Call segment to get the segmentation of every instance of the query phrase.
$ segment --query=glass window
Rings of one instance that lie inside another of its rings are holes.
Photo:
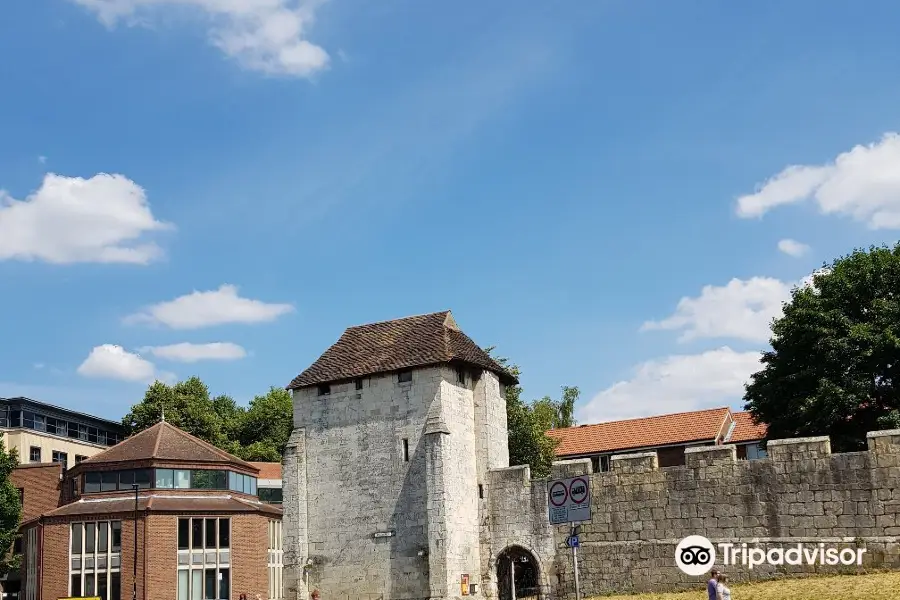
[[[213,518],[207,518],[205,521],[205,546],[207,549],[216,548],[217,537],[216,526],[217,519]]]
[[[102,521],[97,523],[97,535],[98,541],[97,545],[98,553],[106,553],[108,548],[108,522]]]
[[[94,575],[90,573],[84,574],[84,593],[86,597],[91,597],[95,596],[94,589],[95,591],[94,580]]]
[[[230,547],[230,520],[227,518],[219,518],[219,549],[225,549]]]
[[[257,478],[255,477],[249,477],[250,483],[250,488],[249,492],[252,496],[257,494]]]
[[[11,410],[10,413],[10,427],[21,427],[21,411],[17,410]]]
[[[180,518],[178,521],[178,549],[188,549],[189,547],[190,519],[186,518]]]
[[[71,577],[71,589],[70,594],[73,598],[77,598],[82,597],[81,588],[82,590],[81,581],[81,574],[72,574]]]
[[[71,525],[71,553],[74,555],[80,555],[82,552],[82,523],[75,523]]]
[[[119,600],[121,597],[121,574],[118,572],[113,572],[110,576],[110,600]]]
[[[37,463],[41,463],[41,448],[39,447],[31,446],[29,452],[29,456],[30,462]]]
[[[96,443],[98,439],[98,430],[93,427],[88,427],[87,432],[88,442]]]
[[[134,471],[134,482],[137,483],[140,489],[147,489],[151,487],[151,469],[139,469]]]
[[[159,489],[172,489],[174,486],[174,471],[171,469],[156,469],[155,474],[156,478],[155,487]]]
[[[87,472],[84,476],[84,492],[87,493],[99,492],[101,488],[101,474],[98,472]]]
[[[90,554],[94,553],[95,545],[95,523],[85,523],[85,553]]]
[[[53,434],[57,434],[57,419],[50,417],[46,417],[46,432]]]
[[[199,569],[192,571],[191,600],[202,600],[203,571]]]
[[[97,595],[103,600],[107,599],[107,574],[104,572],[98,572],[97,577]]]
[[[78,428],[78,435],[79,439],[87,441],[88,437],[88,427],[84,425],[79,425]]]
[[[114,491],[117,489],[118,481],[118,477],[119,473],[115,471],[107,471],[101,473],[101,491],[105,492],[108,491]]]
[[[121,521],[115,521],[111,523],[112,538],[111,543],[111,552],[121,552]]]
[[[119,473],[119,490],[131,490],[134,482],[134,470],[126,470]]]
[[[412,373],[409,369],[405,371],[398,372],[398,383],[412,382]]]
[[[107,442],[107,437],[106,432],[102,430],[98,430],[98,440],[97,440],[99,444],[104,444],[104,446]]]
[[[238,486],[238,479],[239,477],[237,473],[230,471],[228,473],[228,489],[236,491],[240,489]]]
[[[205,571],[205,589],[204,600],[216,600],[216,569],[207,568]]]
[[[34,429],[34,413],[27,411],[23,411],[22,416],[23,423],[23,427],[31,429]]]
[[[78,427],[77,423],[73,423],[69,422],[67,425],[67,437],[72,438],[78,439]]]
[[[34,428],[39,431],[46,431],[46,420],[44,416],[39,414],[34,414]]]
[[[189,600],[189,570],[178,570],[178,600]],[[115,598],[118,600],[118,596]]]
[[[263,488],[258,488],[259,495],[259,499],[264,502],[273,503],[282,503],[283,499],[283,492],[281,488]]]
[[[8,427],[9,425],[8,410],[5,406],[0,409],[0,427]]]
[[[216,470],[195,470],[191,472],[191,487],[194,489],[225,489],[226,479],[225,472]]]
[[[190,488],[190,470],[175,470],[174,473],[175,488],[180,489],[186,489]]]
[[[230,582],[229,569],[220,569],[219,574],[219,600],[227,600],[230,596]]]
[[[192,519],[192,547],[195,549],[203,549],[203,519]]]

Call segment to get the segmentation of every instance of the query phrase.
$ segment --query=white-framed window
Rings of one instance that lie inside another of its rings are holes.
[[[595,456],[591,457],[593,469],[593,472],[597,473],[602,472],[607,472],[611,470],[610,455],[604,455],[600,456]]]
[[[231,525],[229,517],[192,517],[178,519],[177,545],[178,549],[177,600],[226,600],[230,598],[231,582],[230,547]]]
[[[121,596],[121,521],[72,522],[70,530],[69,597],[98,597],[104,600],[119,600]]]
[[[762,459],[767,457],[767,451],[761,447],[759,443],[755,443],[751,444],[746,444],[746,459],[751,460]]]
[[[283,574],[282,521],[275,519],[270,519],[268,525],[268,559],[267,563],[268,569],[268,596],[269,600],[284,600]]]
[[[25,577],[25,600],[36,600],[37,596],[37,587],[38,583],[37,576],[37,567],[39,559],[38,554],[38,544],[37,527],[32,527],[27,530],[26,536]]]

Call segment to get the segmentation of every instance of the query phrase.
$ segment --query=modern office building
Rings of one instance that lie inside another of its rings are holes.
[[[74,465],[63,473],[61,465],[28,465],[18,469],[15,478],[21,483],[26,517],[22,525],[23,549],[20,599],[33,600],[86,597],[118,600],[131,597],[135,584],[138,599],[221,600],[236,598],[242,593],[272,600],[282,600],[281,507],[261,501],[257,494],[261,470],[165,422],[160,423]]]
[[[10,398],[0,398],[0,430],[5,447],[17,451],[20,463],[25,464],[60,463],[66,469],[117,444],[124,439],[124,429],[121,423],[104,419],[22,397]]]

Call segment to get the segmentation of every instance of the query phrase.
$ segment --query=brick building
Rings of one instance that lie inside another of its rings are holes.
[[[760,443],[766,436],[766,425],[754,424],[748,412],[734,412],[726,407],[686,412],[584,425],[549,431],[548,435],[560,441],[556,451],[557,458],[561,460],[588,458],[592,460],[594,472],[610,471],[612,455],[656,451],[660,467],[685,465],[685,449],[694,447],[735,444],[737,459],[758,459],[767,456]]]
[[[273,600],[283,599],[281,580],[281,509],[277,506],[260,501],[256,493],[260,469],[192,436],[167,423],[162,422],[62,472],[62,465],[31,465],[18,469],[13,478],[24,492],[22,600],[51,600],[74,597],[98,597],[108,600],[130,598],[136,581],[137,599],[218,600],[237,598],[241,593]]]

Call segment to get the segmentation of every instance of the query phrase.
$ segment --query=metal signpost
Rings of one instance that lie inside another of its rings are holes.
[[[548,501],[549,520],[552,525],[557,525],[569,523],[571,528],[570,535],[566,540],[566,544],[572,549],[572,554],[576,600],[581,600],[580,581],[578,564],[577,549],[580,545],[579,530],[577,523],[591,521],[590,483],[588,476],[579,476],[571,478],[551,481],[549,486]]]

